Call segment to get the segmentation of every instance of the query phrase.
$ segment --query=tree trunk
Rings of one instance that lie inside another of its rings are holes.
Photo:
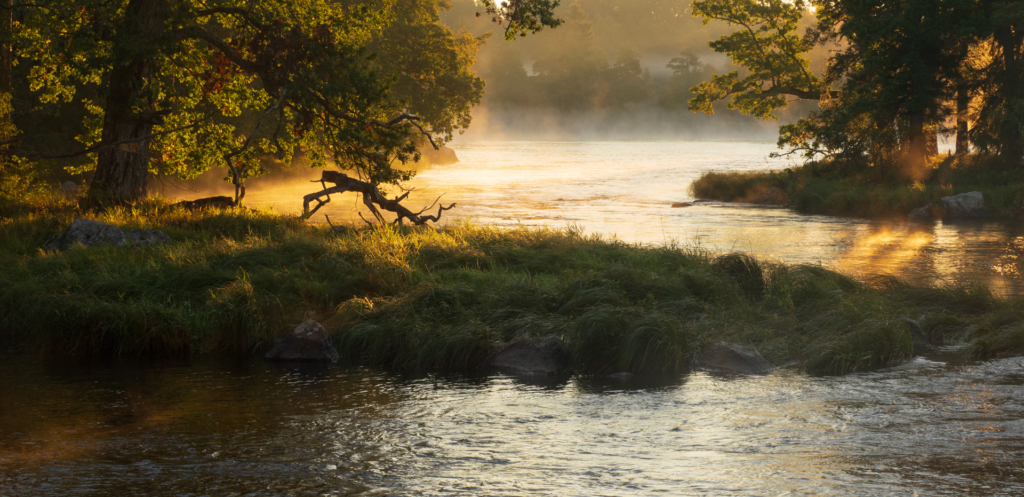
[[[5,9],[0,11],[0,93],[12,93],[12,63],[13,59],[12,48],[13,26],[13,0],[0,0]]]
[[[1007,25],[996,29],[995,40],[1002,50],[1002,75],[998,90],[1001,95],[1002,116],[999,126],[999,154],[1006,164],[1013,167],[1018,167],[1024,164],[1024,117],[1014,110],[1024,107],[1024,55],[1024,34],[1019,26]]]
[[[969,91],[962,82],[957,88],[956,109],[956,147],[955,151],[956,155],[965,155],[969,153],[970,144],[968,136]]]
[[[106,143],[138,139],[150,135],[157,121],[155,103],[148,93],[147,82],[156,75],[157,70],[150,58],[135,47],[155,40],[162,32],[168,9],[167,0],[130,0],[126,10],[123,29],[115,44],[114,53],[132,53],[131,58],[116,61],[110,73],[101,141]],[[103,204],[125,204],[144,198],[146,194],[149,140],[140,140],[99,151],[96,170],[89,193],[93,200]]]
[[[906,168],[910,176],[916,176],[919,172],[923,170],[927,153],[927,136],[924,131],[925,116],[923,112],[914,113],[909,116],[909,149],[907,152],[907,158]]]

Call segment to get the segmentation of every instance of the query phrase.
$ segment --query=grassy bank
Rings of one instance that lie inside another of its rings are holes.
[[[919,180],[907,180],[908,174],[893,168],[860,166],[833,161],[814,162],[790,170],[735,173],[707,172],[690,186],[695,198],[731,202],[754,202],[770,188],[780,188],[786,195],[789,207],[801,213],[881,219],[903,218],[913,209],[929,204],[941,207],[941,197],[973,191],[983,192],[986,205],[996,219],[1010,219],[1017,213],[1013,210],[1024,198],[1024,178],[1016,171],[1003,169],[981,157],[945,157],[930,164],[929,168],[915,175]]]
[[[869,369],[904,361],[912,351],[911,336],[903,318],[917,318],[935,343],[970,342],[971,352],[982,356],[1024,353],[1024,302],[997,300],[980,287],[939,289],[912,287],[890,279],[863,283],[818,267],[781,265],[737,254],[718,256],[700,250],[639,247],[584,234],[578,230],[508,229],[462,225],[443,228],[363,229],[340,234],[271,213],[240,210],[192,213],[179,210],[161,212],[158,205],[86,216],[128,228],[163,229],[174,243],[143,248],[76,248],[60,254],[44,254],[37,248],[81,214],[55,200],[41,207],[10,209],[0,223],[0,335],[9,347],[87,354],[190,353],[216,351],[257,354],[306,317],[317,318],[331,331],[341,353],[364,363],[408,370],[465,370],[477,367],[500,343],[530,336],[559,335],[569,344],[577,371],[587,373],[686,371],[703,346],[718,340],[751,343],[776,364],[792,364],[815,373],[842,373]]]

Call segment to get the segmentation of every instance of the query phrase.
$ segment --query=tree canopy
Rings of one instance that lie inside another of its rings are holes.
[[[12,158],[57,159],[94,153],[95,159],[80,166],[94,171],[89,193],[99,203],[124,203],[140,198],[146,194],[146,175],[155,172],[190,178],[212,167],[225,167],[244,196],[243,178],[260,172],[260,157],[270,155],[286,160],[301,152],[317,167],[330,162],[355,172],[371,184],[394,184],[408,179],[411,173],[392,166],[416,159],[418,142],[439,146],[469,125],[471,107],[480,101],[484,83],[470,69],[483,39],[453,32],[440,23],[437,0],[273,0],[254,2],[235,0],[46,0],[14,5],[15,20],[7,37],[13,58],[14,86],[24,85],[37,104],[28,109],[80,106],[81,149],[55,152],[20,148],[15,137],[1,153]],[[557,2],[528,0],[507,5],[499,13],[513,32],[523,33],[558,24],[550,11]]]

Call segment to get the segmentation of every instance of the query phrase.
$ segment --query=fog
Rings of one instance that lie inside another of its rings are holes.
[[[739,70],[726,57],[711,50],[707,43],[735,29],[716,21],[707,25],[690,14],[689,2],[658,0],[564,0],[558,11],[564,25],[512,41],[504,41],[501,27],[493,23],[473,0],[451,0],[451,10],[442,14],[443,21],[452,29],[487,38],[474,68],[486,83],[486,96],[473,113],[473,125],[460,139],[468,141],[506,140],[730,140],[775,141],[779,124],[790,122],[816,108],[813,103],[801,102],[779,113],[780,121],[761,122],[718,105],[713,117],[688,111],[689,89],[714,74]],[[822,67],[827,52],[823,50],[810,54],[813,69]]]

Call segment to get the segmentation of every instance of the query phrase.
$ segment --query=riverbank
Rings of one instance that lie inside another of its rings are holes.
[[[928,205],[942,207],[941,197],[974,191],[983,192],[985,204],[995,219],[1009,220],[1014,217],[1023,200],[1024,184],[1018,172],[995,167],[990,160],[976,156],[962,157],[953,156],[934,161],[927,170],[915,175],[920,178],[915,181],[905,179],[908,174],[891,168],[854,166],[835,161],[812,162],[800,167],[784,170],[722,173],[711,171],[705,173],[691,185],[691,194],[698,199],[732,202],[761,203],[787,206],[800,213],[876,219],[903,219],[914,209]]]
[[[916,319],[934,344],[969,343],[968,353],[982,357],[1024,353],[1024,301],[995,299],[981,286],[924,289],[885,278],[863,283],[816,266],[794,266],[679,247],[642,247],[583,233],[576,229],[508,229],[460,224],[434,228],[352,228],[341,233],[267,211],[238,210],[189,212],[152,203],[133,210],[116,210],[97,215],[79,212],[70,204],[55,199],[47,204],[6,208],[0,226],[0,335],[8,348],[78,354],[174,354],[216,352],[257,355],[306,317],[322,321],[342,354],[358,362],[403,370],[469,371],[480,365],[502,343],[525,337],[559,335],[569,346],[575,371],[592,374],[686,372],[703,347],[718,340],[754,344],[771,362],[826,374],[860,371],[899,363],[912,355],[912,336],[905,318]],[[87,217],[126,228],[162,230],[173,238],[171,243],[138,248],[112,247],[76,248],[60,254],[43,253],[38,247],[77,217]]]

